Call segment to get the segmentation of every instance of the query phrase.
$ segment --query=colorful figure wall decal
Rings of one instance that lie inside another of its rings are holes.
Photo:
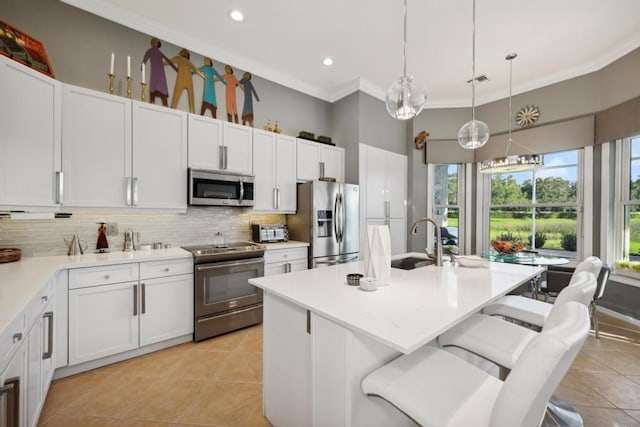
[[[242,85],[244,93],[244,99],[242,115],[242,124],[245,125],[248,121],[249,126],[253,127],[254,116],[253,115],[253,95],[259,103],[259,98],[251,81],[252,76],[250,72],[245,72],[242,79],[240,80],[240,84]]]
[[[240,83],[237,79],[233,74],[233,70],[231,66],[225,64],[225,73],[223,77],[226,83],[226,99],[227,117],[229,122],[235,121],[235,123],[238,123],[238,114],[236,98],[236,87],[240,87],[243,91],[244,90]]]
[[[204,74],[204,84],[202,104],[200,115],[205,115],[206,110],[210,110],[213,118],[217,118],[217,103],[215,89],[215,82],[219,81],[226,85],[226,82],[222,75],[213,67],[213,61],[209,58],[204,58],[204,65],[198,69]]]
[[[150,43],[151,47],[145,52],[142,63],[150,62],[151,69],[149,83],[150,99],[150,103],[154,103],[156,96],[160,98],[164,106],[168,106],[168,91],[164,66],[168,64],[172,66],[177,72],[177,68],[160,50],[161,44],[160,40],[153,36]]]
[[[171,107],[175,109],[184,90],[187,90],[189,102],[189,111],[193,114],[195,110],[194,105],[194,100],[192,74],[196,73],[202,77],[205,75],[190,62],[190,53],[184,48],[180,50],[179,54],[170,59],[170,63],[175,64],[178,70]]]

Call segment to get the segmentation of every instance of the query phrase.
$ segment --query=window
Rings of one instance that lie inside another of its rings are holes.
[[[441,235],[443,248],[461,246],[464,234],[460,232],[464,229],[464,211],[462,207],[464,204],[464,164],[431,164],[430,166],[433,179],[433,192],[430,196],[431,208],[432,215],[437,223],[441,226]]]
[[[621,181],[621,203],[623,218],[622,258],[634,261],[640,261],[640,135],[622,140],[622,161],[626,163],[622,169],[624,172]]]
[[[581,241],[580,224],[581,201],[579,185],[581,149],[561,152],[544,154],[544,167],[536,171],[501,173],[492,174],[490,178],[489,226],[489,240],[496,239],[521,241],[528,247],[543,253],[573,257],[577,257]]]

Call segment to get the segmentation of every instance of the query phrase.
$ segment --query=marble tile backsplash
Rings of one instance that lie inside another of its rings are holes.
[[[213,243],[214,235],[221,231],[226,242],[251,240],[251,223],[278,224],[286,223],[286,216],[281,214],[257,214],[246,208],[208,207],[189,207],[186,213],[100,213],[90,212],[74,213],[71,218],[63,219],[31,220],[16,220],[0,219],[0,247],[19,247],[23,256],[67,255],[67,246],[63,238],[70,240],[75,233],[88,244],[87,252],[95,251],[98,233],[99,221],[118,224],[118,235],[107,235],[110,251],[122,251],[124,240],[124,231],[128,228],[140,233],[140,243],[168,243],[174,246]]]

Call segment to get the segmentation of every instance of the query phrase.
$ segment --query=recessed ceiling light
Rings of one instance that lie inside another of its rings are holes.
[[[325,58],[324,58],[322,62],[324,66],[329,66],[333,65],[333,59],[329,57]]]
[[[242,22],[244,18],[244,17],[241,11],[237,10],[232,10],[229,14],[230,18],[235,21],[238,22]]]

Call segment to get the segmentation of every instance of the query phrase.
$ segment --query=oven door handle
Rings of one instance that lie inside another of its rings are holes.
[[[264,264],[264,258],[258,258],[260,259],[243,260],[224,262],[224,261],[198,265],[195,266],[195,270],[198,272],[230,267],[240,266],[255,265]]]

